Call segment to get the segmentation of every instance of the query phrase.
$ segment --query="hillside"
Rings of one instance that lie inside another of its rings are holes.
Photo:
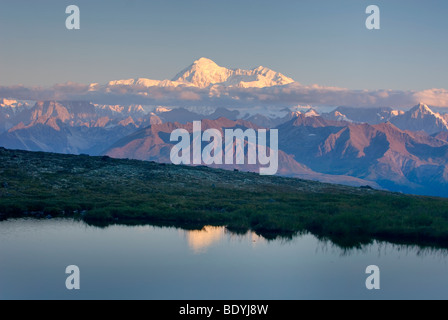
[[[187,130],[191,135],[193,127],[192,123],[187,123],[185,126],[178,123],[164,123],[166,124],[154,125],[140,130],[118,141],[103,153],[113,158],[127,158],[131,159],[153,161],[161,163],[171,163],[170,158],[170,153],[171,149],[176,143],[170,141],[170,135],[173,130],[181,128]],[[324,174],[311,170],[306,166],[294,160],[295,158],[279,149],[278,157],[279,164],[278,175],[310,180],[354,186],[362,186],[368,185],[380,189],[379,185],[374,182],[344,175],[338,175]],[[242,120],[233,121],[225,118],[220,118],[216,120],[202,120],[202,130],[213,128],[219,130],[224,137],[224,130],[230,128],[246,130],[247,129],[260,129],[250,122]],[[246,160],[244,165],[233,164],[211,165],[216,168],[229,169],[231,170],[236,169],[243,171],[258,172],[261,166],[257,160],[257,164],[248,165]],[[247,159],[247,147],[244,151]],[[205,144],[201,146],[204,148]]]
[[[198,229],[208,225],[223,225],[233,232],[244,232],[250,229],[267,238],[292,235],[298,232],[311,232],[317,236],[327,238],[339,245],[351,247],[377,239],[395,242],[448,247],[448,199],[408,196],[365,188],[357,188],[281,177],[263,176],[254,173],[238,172],[202,167],[175,166],[135,160],[120,160],[107,157],[93,157],[19,151],[12,151],[0,148],[0,218],[23,217],[49,218],[56,217],[76,217],[96,225],[106,226],[112,224],[154,224]]]

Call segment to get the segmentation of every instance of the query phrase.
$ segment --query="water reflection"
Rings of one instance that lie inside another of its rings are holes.
[[[403,256],[413,256],[422,258],[427,257],[438,258],[445,261],[448,257],[448,249],[428,246],[429,247],[424,247],[416,245],[402,244],[396,244],[384,241],[373,240],[368,244],[359,245],[359,247],[349,248],[342,247],[329,240],[322,239],[318,239],[318,244],[315,249],[315,254],[338,254],[342,257],[348,257],[363,254],[376,254],[377,258],[389,255],[394,255],[399,258]]]
[[[185,237],[191,250],[196,254],[205,253],[210,246],[216,245],[224,241],[229,240],[233,240],[237,239],[241,241],[251,242],[253,247],[258,244],[266,242],[266,240],[260,236],[253,232],[248,232],[242,235],[238,235],[230,232],[224,227],[209,226],[205,226],[202,230],[188,230],[181,231]]]
[[[445,250],[399,245],[376,241],[357,249],[348,250],[309,234],[300,234],[295,237],[267,240],[251,232],[236,234],[223,227],[206,226],[199,230],[183,230],[165,226],[133,226],[113,225],[101,228],[89,226],[83,222],[59,219],[45,220],[31,220],[22,219],[0,222],[0,299],[181,299],[253,300],[266,299],[439,299],[448,297],[448,279],[446,275],[448,260]],[[75,293],[65,289],[65,268],[73,263],[82,269],[82,290]],[[367,265],[378,265],[381,269],[383,289],[378,292],[367,291],[365,287],[365,270]]]

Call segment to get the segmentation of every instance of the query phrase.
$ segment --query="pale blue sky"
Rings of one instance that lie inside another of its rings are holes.
[[[354,0],[293,0],[289,1],[243,0],[169,0],[159,1],[137,0],[103,1],[51,0],[0,0],[0,85],[49,86],[69,81],[87,83],[138,77],[157,79],[168,79],[200,57],[205,56],[226,67],[252,68],[261,64],[283,73],[302,83],[344,87],[352,89],[380,89],[421,90],[431,88],[448,88],[448,18],[448,2],[444,0],[415,1],[411,0],[376,1]],[[79,5],[81,12],[81,31],[68,31],[65,27],[65,7],[71,4]],[[365,8],[372,3],[381,8],[381,30],[371,32],[365,28]]]

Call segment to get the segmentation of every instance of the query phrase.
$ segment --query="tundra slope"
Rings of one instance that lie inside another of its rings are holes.
[[[329,239],[340,246],[351,247],[370,242],[375,239],[393,242],[448,247],[448,199],[410,196],[365,188],[357,188],[275,176],[261,176],[255,173],[230,171],[203,167],[176,166],[136,160],[122,160],[105,157],[80,156],[7,150],[0,147],[0,219],[16,217],[76,217],[99,226],[115,224],[150,224],[200,229],[207,225],[226,226],[230,231],[239,233],[251,230],[267,238],[288,237],[301,232],[310,232],[319,237]]]

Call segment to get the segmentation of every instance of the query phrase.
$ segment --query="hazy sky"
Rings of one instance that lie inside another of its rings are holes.
[[[283,73],[301,83],[344,87],[352,89],[379,89],[422,90],[432,88],[448,88],[448,0],[437,1],[389,0],[385,1],[345,0],[293,0],[289,1],[243,0],[168,0],[160,1],[138,0],[103,1],[55,0],[0,0],[0,85],[12,85],[16,84],[48,86],[69,81],[84,83],[98,82],[104,83],[110,80],[140,77],[168,80],[199,57],[208,57],[224,67],[249,68],[262,65]],[[65,28],[65,7],[71,4],[79,5],[81,12],[81,31],[70,31]],[[370,31],[365,28],[365,8],[372,3],[381,8],[381,30]]]

